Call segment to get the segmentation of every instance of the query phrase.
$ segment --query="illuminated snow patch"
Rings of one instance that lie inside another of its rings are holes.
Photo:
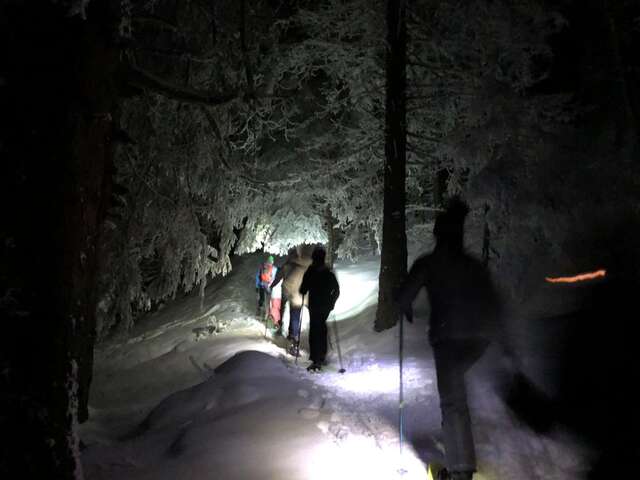
[[[372,278],[371,274],[367,272],[363,272],[339,270],[337,273],[337,278],[340,285],[340,295],[334,309],[333,313],[337,320],[353,316],[359,313],[368,306],[373,304],[377,301],[378,289],[378,281],[376,277]]]
[[[348,368],[346,374],[331,374],[325,373],[317,378],[316,382],[328,386],[335,387],[348,392],[359,394],[373,393],[374,394],[397,394],[399,387],[399,370],[397,365],[382,366],[378,364],[372,364],[354,370]],[[414,387],[432,384],[432,380],[425,377],[424,372],[418,368],[406,365],[403,369],[403,380],[405,387],[411,385]]]
[[[417,457],[414,452],[405,448],[401,456],[397,445],[390,445],[386,448],[378,444],[375,438],[356,435],[352,435],[336,443],[324,443],[313,448],[309,455],[310,460],[308,466],[310,480],[351,480],[356,479],[379,480],[424,480],[426,476],[426,467]]]

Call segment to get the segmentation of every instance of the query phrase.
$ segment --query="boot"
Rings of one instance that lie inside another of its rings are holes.
[[[312,373],[320,372],[322,370],[322,366],[320,364],[313,362],[315,363],[313,363],[307,367],[307,371],[311,372]]]

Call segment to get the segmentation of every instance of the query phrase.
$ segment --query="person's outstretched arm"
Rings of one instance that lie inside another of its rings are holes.
[[[284,273],[284,266],[276,270],[276,274],[274,278],[269,287],[271,289],[272,289],[282,280],[284,276],[283,271]]]
[[[335,275],[335,274],[331,273],[331,283],[332,283],[331,287],[330,296],[331,305],[331,309],[332,311],[334,307],[336,302],[340,295],[340,291],[339,284]]]
[[[412,320],[412,304],[419,291],[425,283],[426,266],[423,259],[419,259],[414,262],[407,277],[400,287],[394,292],[394,299],[395,303],[402,312],[407,315],[408,319]]]
[[[302,282],[299,288],[299,293],[303,295],[306,295],[309,290],[311,281],[311,267],[308,267],[304,274]]]

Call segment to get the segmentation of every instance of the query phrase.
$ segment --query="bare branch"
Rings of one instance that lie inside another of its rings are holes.
[[[239,98],[237,92],[222,94],[202,91],[186,87],[178,86],[158,77],[153,74],[133,65],[129,64],[126,71],[126,81],[132,85],[145,90],[150,90],[169,98],[186,103],[214,106],[225,105]]]
[[[167,49],[137,45],[134,48],[142,53],[170,57],[177,57],[193,61],[199,63],[212,63],[219,60],[219,57],[215,55],[213,48],[210,51],[199,53],[176,49]]]
[[[161,29],[169,30],[175,33],[178,32],[178,26],[162,18],[154,16],[133,16],[132,19],[133,22],[142,24],[151,25],[157,27]]]

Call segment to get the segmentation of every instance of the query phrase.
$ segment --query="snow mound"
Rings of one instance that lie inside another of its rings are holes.
[[[329,417],[332,413],[301,379],[299,372],[285,365],[282,360],[258,351],[243,351],[233,356],[217,368],[212,376],[204,382],[171,395],[160,402],[132,434],[111,446],[101,445],[90,448],[85,452],[84,461],[87,468],[87,478],[149,479],[204,478],[309,478],[303,453],[326,440],[316,424],[318,419]],[[292,452],[293,456],[287,460],[281,453]],[[308,415],[314,409],[316,414]]]
[[[281,360],[259,351],[244,351],[238,353],[232,357],[215,369],[215,374],[224,375],[232,375],[238,379],[245,379],[254,377],[277,376],[287,374],[287,369],[285,363]]]
[[[257,351],[244,351],[235,355],[214,370],[214,374],[206,381],[192,387],[172,394],[160,402],[134,431],[124,438],[136,437],[151,430],[178,426],[184,423],[198,418],[200,422],[207,417],[220,415],[230,409],[237,409],[248,404],[282,394],[282,388],[290,374],[282,361],[267,354]]]

